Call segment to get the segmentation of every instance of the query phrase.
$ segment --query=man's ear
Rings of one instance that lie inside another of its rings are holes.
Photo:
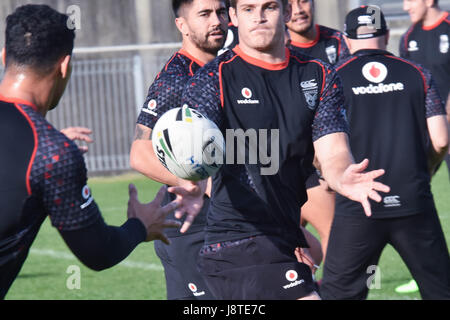
[[[237,27],[238,27],[238,25],[237,12],[235,8],[231,7],[229,9],[229,13],[230,19],[233,25]]]
[[[72,56],[69,55],[65,56],[60,65],[60,69],[61,75],[63,79],[68,78],[66,77],[70,76],[70,67],[71,57]]]
[[[188,36],[189,34],[189,29],[185,19],[183,17],[179,17],[175,19],[175,23],[180,33],[184,36]]]
[[[348,36],[343,35],[344,40],[348,48],[350,53],[352,53],[351,46],[351,44],[347,37]]]
[[[386,38],[385,42],[387,43],[385,43],[387,47],[389,45],[390,35],[390,30],[388,30],[385,36],[385,40]]]
[[[5,48],[3,48],[1,53],[2,57],[2,63],[5,68],[6,66],[6,52]]]

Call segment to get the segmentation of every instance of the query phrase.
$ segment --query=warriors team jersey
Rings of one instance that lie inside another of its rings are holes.
[[[430,70],[438,86],[440,94],[443,100],[446,101],[449,93],[450,85],[450,21],[449,14],[447,11],[436,24],[432,26],[426,27],[419,23],[412,25],[402,38],[400,44],[400,53],[401,57],[411,60],[420,64]]]
[[[366,158],[371,161],[367,170],[385,169],[386,173],[377,180],[391,187],[390,193],[382,195],[383,199],[381,203],[371,202],[373,218],[387,218],[411,215],[426,211],[435,206],[430,188],[430,177],[427,157],[431,144],[428,132],[427,118],[445,114],[445,110],[436,85],[429,71],[404,59],[396,57],[388,52],[380,50],[362,50],[357,52],[350,58],[338,64],[336,69],[342,81],[348,109],[347,114],[350,127],[350,146],[356,162],[361,162]],[[336,215],[364,215],[361,205],[337,194],[336,203]]]
[[[171,109],[176,108],[181,106],[181,97],[186,84],[192,77],[204,64],[191,56],[182,49],[174,54],[162,70],[157,76],[150,88],[145,102],[137,121],[137,123],[153,129],[156,123],[162,115]],[[209,200],[205,196],[205,204],[201,212],[187,233],[195,232],[203,229],[205,224],[206,214]],[[167,191],[163,204],[167,204],[176,199],[175,196]],[[165,232],[169,237],[180,236],[180,232],[175,229],[167,229]],[[174,218],[173,212],[168,218]]]
[[[232,240],[236,240],[260,234],[273,235],[287,239],[295,246],[306,245],[300,229],[300,208],[306,200],[305,181],[312,172],[313,142],[328,134],[347,131],[347,123],[345,119],[344,98],[338,75],[327,65],[286,49],[286,60],[278,64],[270,64],[248,56],[238,47],[226,52],[198,71],[190,81],[183,95],[183,103],[196,110],[216,123],[226,137],[227,151],[227,161],[213,178],[213,188],[210,209],[208,213],[206,231],[206,245]],[[245,165],[235,159],[245,151]]]
[[[302,43],[291,41],[291,46],[303,54],[319,59],[328,63],[333,64],[349,56],[349,52],[344,40],[341,32],[324,26],[316,25],[316,39],[309,43]]]
[[[75,231],[88,227],[94,223],[101,217],[100,213],[87,185],[87,178],[84,160],[77,146],[64,135],[52,127],[38,111],[35,106],[27,102],[0,97],[0,149],[2,153],[0,161],[0,291],[8,287],[19,271],[43,221],[49,215],[52,225],[60,231]]]

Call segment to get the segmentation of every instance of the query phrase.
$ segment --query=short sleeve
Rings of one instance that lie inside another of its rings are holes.
[[[85,165],[84,159],[76,145],[62,134],[56,131],[46,137],[42,136],[34,164],[35,179],[39,180],[39,191],[45,211],[49,215],[52,225],[62,231],[73,231],[87,227],[94,223],[100,216],[100,212],[91,193],[90,189],[87,185],[87,171]]]
[[[330,67],[325,69],[325,70],[325,82],[324,89],[321,96],[319,105],[316,112],[312,127],[313,131],[313,140],[314,142],[326,135],[339,132],[350,133],[346,116],[345,101],[342,85],[339,77],[334,69]]]
[[[182,101],[182,105],[186,105],[191,108],[196,110],[204,116],[212,121],[220,128],[222,127],[223,117],[221,102],[221,96],[219,74],[219,67],[214,64],[208,67],[205,67],[198,71],[192,79],[188,83],[183,94]]]
[[[147,97],[137,121],[137,123],[153,129],[159,118],[165,113],[170,110],[181,106],[181,98],[185,86],[190,77],[187,73],[173,68],[166,71],[164,71],[155,79],[154,83],[150,86]]]
[[[425,99],[426,117],[428,118],[441,115],[446,115],[445,102],[440,94],[438,87],[431,74],[431,72],[426,69],[421,67],[421,70],[425,79],[426,85],[426,95]]]

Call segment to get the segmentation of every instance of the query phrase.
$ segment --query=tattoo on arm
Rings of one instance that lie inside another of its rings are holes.
[[[146,127],[142,125],[137,125],[136,127],[134,140],[151,140],[151,135],[152,129]]]

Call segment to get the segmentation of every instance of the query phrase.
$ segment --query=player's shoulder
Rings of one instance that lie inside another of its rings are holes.
[[[324,70],[324,71],[333,69],[331,65],[323,60],[312,57],[303,53],[299,50],[298,50],[294,47],[290,46],[289,51],[291,59],[294,63],[298,63],[314,68],[318,68]]]
[[[231,62],[237,55],[233,50],[227,50],[221,54],[205,65],[195,74],[195,77],[202,77],[205,75],[207,75],[211,77],[218,76],[220,71],[221,66],[225,63]]]
[[[342,39],[342,37],[343,33],[341,31],[328,27],[322,25],[318,25],[318,29],[321,37],[328,38],[337,38]]]
[[[191,62],[191,60],[187,57],[183,55],[178,51],[173,54],[165,64],[160,73],[158,74],[157,79],[168,75],[179,74],[183,74],[189,71],[189,66]]]

